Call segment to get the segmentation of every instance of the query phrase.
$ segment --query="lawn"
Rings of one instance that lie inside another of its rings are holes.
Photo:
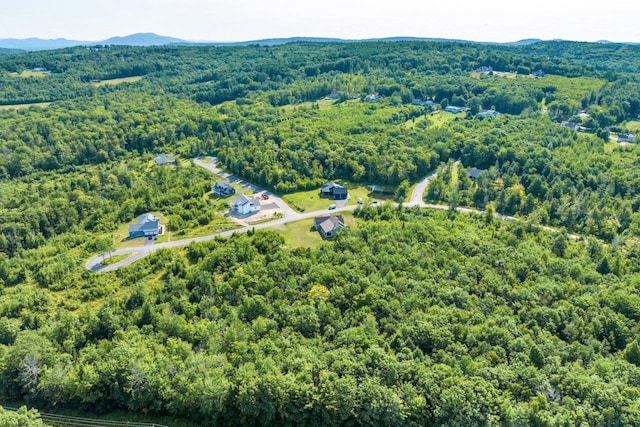
[[[324,241],[318,232],[313,229],[314,219],[308,219],[289,223],[275,227],[273,229],[281,232],[287,245],[291,247],[301,247],[316,248]],[[353,230],[356,226],[356,222],[352,213],[341,213],[347,226]]]
[[[129,225],[137,223],[137,218],[133,218],[131,222],[123,225],[117,229],[113,236],[115,244],[116,249],[120,249],[124,248],[135,247],[143,245],[145,238],[142,237],[133,239],[128,239],[129,232],[128,231]],[[160,213],[156,212],[152,212],[152,214],[159,218],[162,225],[166,224],[168,220],[165,216]],[[157,242],[161,242],[164,236],[159,236]]]
[[[110,79],[98,81],[91,82],[91,85],[94,86],[98,87],[108,85],[115,85],[123,83],[131,83],[139,81],[144,76],[131,76],[133,77],[118,78],[114,79]]]
[[[0,111],[5,110],[16,109],[20,109],[32,107],[41,107],[43,108],[48,106],[52,103],[50,102],[43,102],[39,103],[34,103],[18,104],[0,105]]]
[[[33,77],[39,78],[44,77],[50,75],[50,71],[41,71],[25,70],[20,73],[15,72],[9,73],[8,74],[9,76],[16,77],[26,78]]]
[[[634,132],[640,132],[640,121],[638,120],[634,120],[626,123],[626,127],[629,131]]]
[[[282,197],[285,202],[294,209],[300,212],[326,210],[330,205],[335,203],[333,199],[320,198],[319,193],[319,189],[292,193],[288,194]],[[344,183],[348,189],[350,198],[345,205],[352,205],[357,204],[358,197],[362,199],[364,203],[369,203],[375,200],[382,200],[387,198],[384,192],[374,192],[362,185],[352,185]]]
[[[330,99],[322,99],[312,102],[304,102],[296,104],[289,104],[281,107],[283,110],[288,112],[298,110],[308,110],[312,109],[313,104],[317,104],[319,109],[323,109],[328,107],[336,103],[336,100]]]
[[[158,237],[158,243],[162,243],[164,241],[170,241],[168,239],[179,240],[209,235],[241,227],[239,225],[221,216],[216,216],[209,224],[199,227],[187,230],[180,230],[176,232],[169,232],[164,234],[166,235]]]
[[[108,258],[101,260],[101,264],[106,266],[109,265],[117,263],[133,255],[132,253],[128,253],[128,254],[115,255]]]
[[[443,111],[433,112],[429,117],[435,127],[444,125],[454,120],[458,115],[451,113]],[[464,117],[464,115],[461,116]]]
[[[459,186],[459,167],[452,167],[451,170],[451,176],[450,187],[452,191],[457,191]]]

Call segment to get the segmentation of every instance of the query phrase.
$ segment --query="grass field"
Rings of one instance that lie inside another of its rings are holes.
[[[41,71],[25,70],[20,73],[15,72],[9,73],[7,74],[10,76],[14,77],[27,78],[34,77],[39,78],[44,77],[50,75],[50,71]]]
[[[458,115],[451,113],[443,111],[440,111],[434,114],[433,114],[429,117],[432,122],[434,126],[441,126],[450,122],[454,120]],[[460,116],[464,118],[464,115]]]
[[[336,103],[336,100],[328,99],[321,99],[313,102],[304,102],[297,104],[289,104],[282,107],[285,111],[289,112],[290,111],[294,111],[298,109],[303,110],[307,109],[307,110],[311,109],[313,104],[317,104],[321,110],[328,107]]]
[[[40,103],[36,103],[18,104],[0,105],[0,111],[7,110],[16,109],[20,109],[32,107],[39,107],[43,108],[48,106],[52,103],[50,102],[44,102]]]
[[[285,202],[294,209],[300,212],[323,210],[328,209],[329,205],[336,203],[332,199],[320,198],[318,189],[288,194],[282,197]],[[369,203],[375,200],[381,200],[385,198],[382,194],[372,191],[364,186],[359,185],[355,186],[346,183],[349,193],[350,198],[345,205],[356,205],[358,198],[362,198],[364,203]]]
[[[411,129],[420,123],[426,120],[429,120],[431,126],[438,127],[448,123],[455,119],[458,115],[448,112],[440,110],[441,111],[435,111],[427,114],[405,122],[405,127]]]
[[[158,243],[162,243],[163,241],[176,240],[180,240],[188,238],[198,237],[208,235],[238,228],[241,226],[221,216],[217,216],[212,222],[204,226],[198,227],[193,229],[175,232],[168,232],[163,236],[159,236]]]
[[[454,191],[458,190],[459,182],[459,168],[455,166],[451,168],[451,176],[450,187],[452,191]]]
[[[640,132],[640,120],[634,120],[626,123],[626,127],[629,131],[634,132]]]
[[[128,253],[130,254],[115,255],[105,259],[100,263],[103,265],[109,265],[117,263],[133,255],[132,253]]]
[[[144,76],[134,76],[132,77],[120,78],[104,80],[96,82],[91,82],[91,85],[98,87],[108,85],[115,85],[123,83],[131,83],[139,81]]]
[[[309,219],[288,223],[280,226],[274,227],[274,229],[281,232],[287,245],[293,247],[301,247],[316,248],[324,241],[318,232],[313,229],[313,219]],[[353,230],[356,226],[356,221],[351,212],[347,213],[343,212],[342,215],[347,226]]]

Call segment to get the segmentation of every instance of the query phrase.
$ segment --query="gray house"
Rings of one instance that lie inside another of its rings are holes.
[[[215,183],[212,187],[212,191],[214,196],[219,197],[227,197],[232,195],[236,193],[235,189],[228,180],[220,180]]]
[[[475,181],[485,170],[474,167],[472,167],[468,172],[468,177]]]
[[[176,161],[176,158],[170,155],[166,154],[161,154],[154,158],[154,160],[157,165],[161,166],[168,165],[175,165]]]
[[[348,197],[348,190],[342,185],[334,182],[330,182],[322,185],[320,192],[320,196],[324,198],[330,198],[336,200],[346,200]]]
[[[336,215],[334,216],[323,216],[314,218],[314,229],[320,233],[323,238],[328,239],[335,237],[341,228],[345,227],[344,218],[340,215]]]
[[[636,142],[636,135],[634,134],[626,134],[622,133],[618,135],[617,141],[620,142]]]
[[[137,224],[133,224],[129,226],[129,238],[131,239],[139,237],[143,237],[152,236],[154,237],[158,235],[160,230],[160,226],[159,219],[153,215],[149,213],[139,216],[137,220]]]

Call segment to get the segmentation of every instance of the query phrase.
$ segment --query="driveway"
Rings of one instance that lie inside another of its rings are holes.
[[[244,188],[249,188],[256,193],[264,192],[265,190],[255,185],[242,180],[224,171],[217,167],[217,159],[213,156],[211,162],[205,162],[200,158],[196,158],[193,160],[194,164],[204,168],[215,174],[234,182],[240,183]],[[274,204],[283,212],[285,217],[295,217],[299,214],[288,205],[279,197],[270,192],[266,192],[269,196],[269,201]]]

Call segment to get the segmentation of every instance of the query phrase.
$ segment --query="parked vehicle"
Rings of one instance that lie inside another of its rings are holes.
[[[336,204],[332,204],[330,205],[329,205],[328,209],[331,210],[335,210],[337,208]]]

